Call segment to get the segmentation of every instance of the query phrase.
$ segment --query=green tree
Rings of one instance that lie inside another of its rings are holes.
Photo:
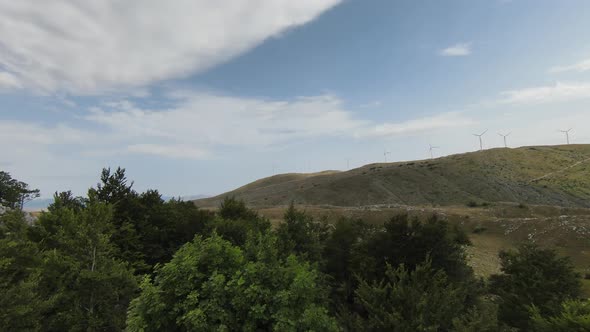
[[[9,173],[0,170],[0,205],[14,209],[22,210],[26,202],[39,197],[39,190],[29,188],[29,185],[25,183],[12,178]]]
[[[125,174],[125,169],[118,168],[113,172],[107,168],[102,171],[101,180],[96,189],[89,190],[89,195],[96,197],[98,201],[113,205],[113,212],[112,223],[115,229],[113,233],[112,242],[117,246],[117,257],[130,263],[137,273],[150,273],[154,264],[167,262],[181,245],[192,239],[195,234],[203,232],[206,226],[212,218],[212,214],[199,210],[192,202],[182,202],[178,200],[164,201],[157,190],[148,190],[142,193],[138,193],[132,189],[133,182],[129,183]]]
[[[367,237],[371,227],[366,223],[361,220],[345,219],[341,219],[336,224],[325,244],[323,255],[325,259],[323,266],[323,271],[330,277],[329,280],[331,287],[332,302],[336,306],[335,310],[342,310],[341,305],[349,305],[353,303],[354,291],[357,284],[355,276],[351,266],[351,262],[353,257],[353,249],[358,246]]]
[[[323,247],[329,235],[329,228],[325,222],[317,222],[314,218],[303,211],[297,210],[292,202],[284,215],[284,222],[280,224],[277,230],[281,251],[287,255],[293,253],[301,256],[313,262],[319,262],[322,258]]]
[[[205,233],[210,234],[214,232],[235,245],[244,246],[246,242],[248,234],[253,233],[267,232],[271,227],[270,222],[263,217],[258,215],[254,210],[248,209],[243,201],[227,197],[221,204],[216,217],[208,223]]]
[[[561,305],[561,310],[557,315],[545,318],[537,307],[532,307],[532,330],[536,332],[577,332],[590,331],[590,300],[567,300]]]
[[[218,213],[221,218],[227,220],[248,220],[257,219],[258,217],[256,212],[248,208],[243,200],[239,200],[234,197],[226,197],[220,205]]]
[[[63,208],[68,208],[74,210],[75,212],[79,212],[85,207],[86,201],[83,197],[75,197],[71,191],[66,191],[62,192],[55,192],[53,196],[54,202],[48,206],[47,210],[51,212],[56,211]]]
[[[27,225],[21,212],[17,211],[12,211],[0,216],[0,292],[2,299],[0,303],[0,325],[3,330],[10,331],[29,331],[39,329],[40,313],[40,301],[36,292],[36,288],[40,271],[41,260],[37,246],[27,238]]]
[[[376,229],[355,248],[353,255],[353,271],[367,280],[378,281],[384,277],[387,263],[395,267],[404,264],[410,271],[423,262],[426,258],[430,257],[433,269],[443,269],[451,280],[462,281],[472,279],[472,270],[466,263],[465,253],[463,248],[468,242],[464,233],[434,215],[423,221],[416,217],[410,218],[406,213],[394,217],[384,224],[382,229]]]
[[[406,215],[397,215],[381,226],[370,226],[362,222],[350,220],[345,220],[338,222],[326,243],[324,271],[329,275],[332,292],[333,306],[343,321],[345,326],[354,326],[346,319],[353,313],[363,314],[354,299],[356,290],[360,287],[359,280],[368,283],[379,283],[388,278],[387,266],[391,266],[394,270],[403,265],[407,271],[412,272],[428,258],[431,270],[444,272],[446,279],[465,295],[463,304],[463,308],[471,308],[477,304],[482,285],[475,279],[471,268],[467,264],[463,246],[467,244],[466,237],[461,231],[435,216],[429,218],[424,221],[417,218],[410,218]]]
[[[450,331],[457,332],[516,332],[517,330],[499,322],[497,315],[498,311],[498,305],[488,297],[481,297],[476,306],[470,308],[460,317],[453,318],[453,327]]]
[[[86,207],[78,212],[66,207],[41,215],[36,226],[33,238],[38,239],[38,245],[42,252],[42,262],[36,288],[36,292],[40,299],[41,323],[43,330],[54,331],[116,331],[124,328],[127,307],[137,288],[136,281],[131,269],[123,262],[114,258],[116,248],[110,241],[114,229],[111,224],[112,212],[111,206],[97,201],[94,197],[90,197]]]
[[[359,319],[360,324],[354,330],[375,331],[387,331],[406,332],[449,331],[453,326],[453,320],[463,315],[467,308],[465,304],[466,296],[465,290],[458,287],[448,280],[445,271],[438,269],[433,269],[429,260],[422,264],[418,265],[411,271],[402,265],[395,269],[387,264],[384,281],[370,283],[363,280],[356,292],[356,301],[362,308],[363,317]]]
[[[216,234],[206,239],[198,236],[191,242],[186,244],[176,253],[171,261],[157,269],[153,282],[148,276],[143,282],[141,295],[131,303],[128,318],[128,330],[133,331],[257,331],[266,330],[289,331],[333,331],[337,329],[335,321],[327,315],[322,289],[319,285],[319,273],[308,264],[291,255],[284,261],[279,258],[275,237],[268,233],[251,236],[243,248],[233,245]]]
[[[507,324],[525,331],[530,330],[531,317],[530,312],[530,306],[535,306],[538,313],[544,317],[558,315],[563,301],[577,297],[580,293],[580,284],[579,275],[574,271],[574,267],[568,257],[559,257],[554,250],[540,248],[533,244],[526,244],[519,247],[516,251],[512,250],[500,252],[501,268],[502,274],[492,275],[490,279],[490,291],[500,297],[499,319]]]

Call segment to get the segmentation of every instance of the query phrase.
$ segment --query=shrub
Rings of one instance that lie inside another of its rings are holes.
[[[473,229],[472,233],[476,234],[480,234],[486,231],[488,229],[484,226],[482,225],[478,225]]]
[[[511,326],[529,332],[531,322],[530,307],[535,306],[541,316],[551,316],[559,314],[562,301],[574,298],[580,293],[581,287],[578,274],[574,271],[574,267],[568,257],[558,257],[554,250],[542,249],[533,244],[527,244],[519,247],[518,251],[500,251],[501,269],[503,273],[490,276],[490,289],[492,293],[498,295],[500,299],[499,316],[500,320]]]
[[[533,332],[557,332],[590,331],[590,300],[566,300],[561,307],[561,312],[554,316],[547,317],[543,317],[539,309],[535,307],[531,308]]]

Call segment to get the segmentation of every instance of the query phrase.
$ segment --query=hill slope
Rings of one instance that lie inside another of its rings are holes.
[[[311,205],[355,206],[385,204],[424,205],[461,205],[470,201],[489,202],[515,202],[531,204],[590,207],[590,145],[568,145],[564,146],[543,146],[512,149],[499,148],[423,161],[372,164],[344,172],[331,171],[311,174],[284,174],[262,179],[219,196],[194,201],[197,205],[205,207],[218,206],[224,197],[231,196],[244,200],[248,205],[261,207],[285,205],[293,201],[298,204]]]

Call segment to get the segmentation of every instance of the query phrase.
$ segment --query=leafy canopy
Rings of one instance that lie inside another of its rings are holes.
[[[143,282],[141,295],[131,303],[127,325],[130,331],[188,331],[199,330],[236,331],[257,331],[261,330],[292,331],[310,330],[317,331],[336,331],[337,327],[335,320],[328,315],[318,272],[294,256],[281,260],[276,249],[276,238],[268,232],[251,236],[243,248],[233,245],[216,234],[208,238],[197,237],[178,251],[170,262],[158,268],[153,282],[148,276]]]
[[[562,302],[574,298],[580,294],[580,283],[579,276],[575,271],[572,263],[568,257],[559,257],[554,250],[540,248],[533,244],[526,244],[521,246],[516,250],[503,251],[499,253],[502,274],[492,275],[490,279],[490,291],[500,297],[499,319],[509,325],[526,331],[530,329],[531,320],[530,307],[534,306],[540,316],[553,316],[559,314]]]

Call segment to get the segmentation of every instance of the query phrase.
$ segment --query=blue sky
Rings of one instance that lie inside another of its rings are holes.
[[[503,145],[499,132],[511,132],[509,146],[560,144],[566,141],[558,129],[572,128],[572,143],[590,143],[590,2],[582,0],[397,1],[385,0],[259,0],[255,1],[211,0],[165,2],[153,0],[105,1],[87,5],[74,0],[44,1],[0,1],[0,160],[0,168],[42,190],[43,197],[68,188],[80,195],[97,182],[101,167],[125,166],[138,191],[154,187],[166,195],[216,194],[275,173],[346,169],[384,160],[384,151],[389,151],[388,161],[428,158],[428,144],[438,145],[437,156],[477,150],[480,144],[472,134],[489,129],[484,139],[486,149]]]

